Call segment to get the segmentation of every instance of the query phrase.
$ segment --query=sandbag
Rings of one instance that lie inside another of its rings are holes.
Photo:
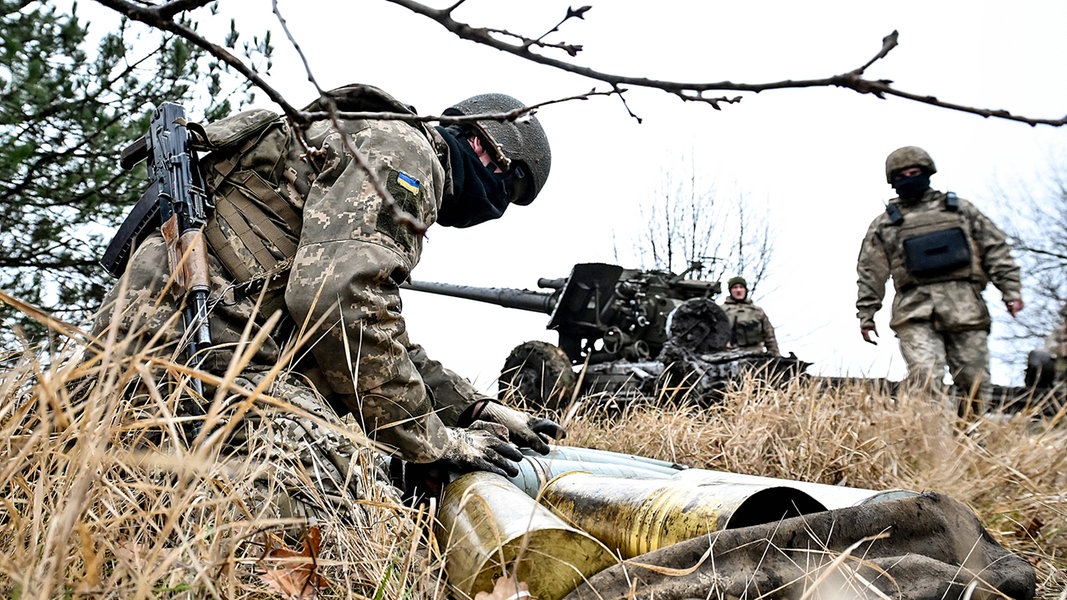
[[[565,600],[651,599],[676,600],[695,598],[802,598],[902,598],[912,600],[962,598],[1009,598],[1028,600],[1035,595],[1036,573],[1028,562],[1004,549],[989,535],[970,508],[956,500],[933,492],[916,496],[800,516],[773,523],[723,531],[681,542],[637,557],[599,572],[568,595]]]

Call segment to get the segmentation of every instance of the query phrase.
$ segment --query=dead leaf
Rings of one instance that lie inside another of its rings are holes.
[[[321,544],[321,533],[318,526],[312,526],[307,532],[302,542],[302,552],[285,547],[268,547],[261,562],[278,564],[279,568],[268,569],[259,577],[269,588],[287,598],[300,599],[317,597],[317,590],[330,587],[328,581],[317,572],[318,560]]]
[[[509,577],[502,577],[495,580],[494,589],[490,592],[479,592],[475,595],[474,600],[520,600],[532,598],[527,583],[518,581],[514,575]]]
[[[1045,523],[1036,515],[1027,521],[1024,527],[1024,535],[1030,539],[1036,539],[1041,533]]]

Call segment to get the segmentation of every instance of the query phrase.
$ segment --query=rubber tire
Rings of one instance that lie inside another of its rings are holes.
[[[558,346],[542,341],[529,341],[515,347],[507,357],[499,379],[499,396],[507,402],[509,398],[514,402],[524,402],[527,409],[557,410],[566,406],[571,400],[577,379],[569,358]]]
[[[1029,388],[1040,388],[1045,389],[1050,388],[1054,385],[1056,378],[1056,360],[1049,352],[1041,350],[1034,350],[1028,353],[1027,361],[1027,365],[1024,376],[1024,384]]]

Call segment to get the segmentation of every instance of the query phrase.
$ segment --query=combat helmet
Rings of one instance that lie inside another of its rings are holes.
[[[484,120],[469,124],[491,145],[489,151],[493,158],[511,176],[510,191],[512,204],[527,205],[534,200],[547,180],[551,164],[551,153],[547,137],[540,123],[535,117],[527,115],[515,121]],[[497,93],[488,93],[471,97],[448,108],[442,114],[446,116],[462,116],[480,114],[502,113],[526,107],[523,103],[508,95]]]
[[[929,174],[933,174],[937,172],[934,162],[928,153],[921,148],[914,146],[906,146],[898,149],[889,154],[886,160],[886,174],[887,182],[891,184],[893,181],[893,173],[907,167],[916,166],[920,167]]]
[[[739,276],[735,276],[728,280],[727,289],[731,288],[735,285],[739,284],[743,286],[747,289],[748,288],[747,281],[743,277]]]

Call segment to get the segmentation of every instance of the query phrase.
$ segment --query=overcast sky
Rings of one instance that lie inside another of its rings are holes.
[[[877,347],[862,343],[855,314],[855,258],[867,226],[894,194],[884,179],[884,156],[897,147],[916,144],[928,150],[939,167],[932,186],[971,200],[996,220],[1018,200],[1009,196],[1018,180],[1028,180],[1067,160],[1067,130],[983,118],[896,99],[881,100],[842,89],[768,91],[717,111],[704,104],[685,103],[663,92],[632,89],[626,97],[640,124],[615,97],[547,106],[538,115],[550,137],[554,159],[550,179],[534,205],[512,208],[499,220],[467,231],[432,227],[414,279],[534,289],[538,277],[565,277],[574,263],[600,261],[635,266],[631,246],[641,227],[641,209],[664,184],[665,173],[696,178],[723,193],[738,194],[767,215],[776,240],[771,271],[755,295],[776,326],[781,349],[814,363],[813,373],[902,377],[904,365],[888,323],[889,303],[877,316],[882,341]],[[584,45],[574,63],[611,73],[681,81],[754,83],[825,77],[858,68],[877,53],[886,34],[899,30],[899,46],[867,72],[868,77],[891,79],[899,89],[965,105],[1004,109],[1031,117],[1060,118],[1067,110],[1067,2],[909,1],[878,3],[847,1],[720,2],[711,0],[614,1],[595,3],[583,20],[571,20],[545,40]],[[532,104],[608,86],[457,39],[435,23],[382,1],[277,0],[279,8],[324,89],[352,82],[376,84],[424,113],[437,113],[458,100],[481,92],[500,91]],[[556,340],[545,316],[405,291],[404,311],[412,338],[447,365],[489,390],[511,347],[530,339]],[[559,22],[570,4],[554,0],[470,0],[454,14],[457,19],[538,37]],[[316,94],[293,50],[276,30],[275,64],[267,79],[300,106]],[[271,18],[269,1],[222,2],[223,10],[240,6],[238,28],[249,33]],[[1005,384],[1023,368],[1022,356],[1011,362],[995,362],[994,381]],[[999,292],[991,287],[985,293],[993,311],[1003,311]],[[994,181],[1008,182],[1009,198],[990,193]]]

